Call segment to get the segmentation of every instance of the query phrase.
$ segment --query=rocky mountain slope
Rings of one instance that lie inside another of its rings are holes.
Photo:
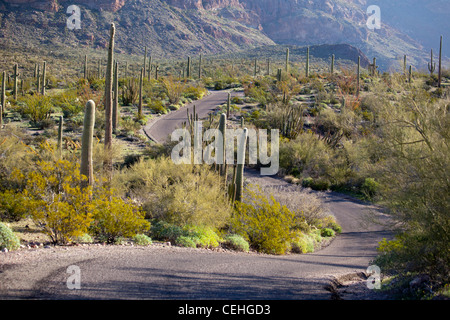
[[[424,41],[422,36],[406,23],[393,26],[403,5],[392,4],[388,1],[345,0],[141,0],[0,0],[0,46],[34,48],[44,46],[52,47],[56,50],[81,47],[104,48],[107,43],[109,24],[115,21],[117,29],[117,50],[124,53],[141,54],[146,45],[154,56],[177,57],[198,53],[213,54],[276,44],[293,45],[349,44],[363,51],[370,59],[375,56],[383,69],[399,67],[404,54],[408,55],[410,63],[420,69],[426,66],[427,53],[432,40],[438,43],[439,35],[429,36],[430,42]],[[366,7],[373,2],[382,8],[382,29],[370,31],[366,26],[367,16]],[[81,8],[81,30],[67,30],[66,21],[69,16],[66,12],[68,6],[75,4]],[[442,0],[429,0],[426,7],[436,11],[436,7],[429,4],[441,5]],[[423,24],[433,17],[431,13],[422,18]],[[433,34],[441,29],[437,27],[431,27]],[[445,24],[447,20],[438,18],[438,23]],[[419,15],[419,9],[414,7],[413,14]],[[404,0],[413,3],[419,0]]]

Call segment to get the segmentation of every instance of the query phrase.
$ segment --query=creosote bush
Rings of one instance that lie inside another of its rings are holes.
[[[0,223],[0,251],[5,249],[9,250],[9,251],[18,249],[20,246],[20,241],[19,239],[9,227],[5,224],[1,222]]]

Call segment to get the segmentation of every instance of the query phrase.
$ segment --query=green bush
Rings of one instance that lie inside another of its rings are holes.
[[[229,248],[233,250],[247,252],[249,251],[249,244],[242,236],[235,234],[230,234],[226,236],[225,235],[224,241],[222,244],[224,247]]]
[[[293,240],[290,245],[291,247],[291,251],[294,253],[301,253],[299,254],[315,252],[314,251],[315,246],[314,243],[314,239],[310,235],[299,232],[298,232],[296,236]]]
[[[231,231],[242,236],[258,251],[271,254],[284,254],[288,251],[295,233],[292,228],[295,223],[295,214],[285,206],[283,206],[271,196],[270,200],[259,190],[254,191],[247,188],[245,194],[245,198],[244,202],[236,202],[236,211],[231,220]]]
[[[24,100],[18,103],[18,111],[24,116],[28,117],[32,122],[36,124],[44,120],[49,118],[52,112],[53,107],[52,103],[51,98],[47,96],[37,95],[30,95],[32,96],[27,96]]]
[[[212,228],[197,226],[186,226],[184,229],[187,233],[195,242],[197,246],[207,248],[214,248],[219,246],[220,238],[214,231]]]
[[[159,114],[166,114],[167,112],[167,110],[161,101],[157,100],[152,100],[152,102],[148,104],[148,106],[152,113]]]
[[[19,239],[9,227],[5,224],[1,222],[0,223],[0,250],[6,249],[9,250],[15,250],[19,248],[20,246],[20,241]]]
[[[156,222],[152,223],[150,231],[152,238],[162,241],[169,241],[175,244],[178,238],[182,236],[188,236],[187,232],[181,227],[161,220]]]
[[[323,228],[325,229],[321,229],[321,236],[324,237],[334,237],[335,235],[335,231],[333,229],[327,228]]]
[[[102,239],[109,243],[113,243],[116,238],[123,237],[131,237],[141,232],[146,231],[150,228],[150,223],[144,219],[144,212],[138,207],[125,201],[121,198],[114,195],[115,190],[108,190],[103,189],[101,194],[100,194],[92,201],[94,222],[91,228],[92,232],[100,239]]]
[[[372,199],[375,195],[379,189],[379,183],[374,180],[376,179],[370,178],[366,178],[364,182],[361,187],[361,191],[367,198]]]
[[[196,239],[190,236],[179,236],[176,240],[176,245],[184,247],[188,247],[195,248],[197,247]]]
[[[136,244],[142,246],[147,246],[151,244],[152,244],[152,239],[146,235],[144,234],[135,234],[137,235],[133,236],[133,240],[135,243]]]
[[[217,175],[211,170],[209,165],[200,165],[196,166],[176,164],[169,158],[162,157],[157,159],[142,160],[120,173],[115,175],[115,184],[121,191],[140,202],[148,218],[159,220],[182,227],[190,225],[210,227],[214,229],[219,229],[225,225],[231,213],[231,207],[224,194],[223,185],[219,183]]]

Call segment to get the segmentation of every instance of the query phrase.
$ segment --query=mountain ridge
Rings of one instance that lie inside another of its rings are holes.
[[[365,0],[223,0],[61,0],[1,0],[0,5],[0,43],[7,46],[8,42],[20,43],[26,46],[40,46],[39,39],[45,44],[61,45],[70,47],[85,46],[100,48],[106,46],[109,23],[116,22],[118,32],[118,50],[125,53],[140,54],[146,46],[157,55],[166,56],[182,56],[188,54],[206,53],[213,54],[275,44],[304,46],[309,45],[338,44],[346,43],[361,50],[370,58],[376,57],[381,69],[399,68],[404,54],[408,55],[408,63],[423,69],[428,59],[425,47],[407,33],[384,23],[381,30],[369,30],[365,25],[368,16],[363,8],[369,3]],[[65,25],[68,15],[65,11],[69,4],[79,5],[82,10],[82,30],[66,31]],[[387,4],[380,0],[381,8],[387,8]]]

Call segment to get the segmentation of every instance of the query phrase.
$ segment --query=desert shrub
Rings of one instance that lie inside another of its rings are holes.
[[[35,125],[42,121],[49,118],[52,112],[53,106],[51,98],[47,96],[37,95],[29,95],[31,96],[26,96],[23,100],[18,103],[18,110],[22,115],[28,117]]]
[[[258,251],[274,254],[284,254],[289,250],[289,246],[294,234],[292,230],[295,220],[295,214],[286,207],[277,202],[273,196],[269,198],[260,190],[256,190],[246,189],[244,202],[236,202],[236,209],[230,223],[231,231],[242,236]]]
[[[183,96],[188,99],[197,100],[201,99],[207,92],[205,88],[203,87],[188,86],[184,88],[183,92]]]
[[[189,236],[179,236],[176,240],[176,245],[183,247],[187,247],[196,248],[197,246],[196,239],[193,238],[195,237]]]
[[[227,235],[226,235],[222,244],[224,247],[229,248],[233,250],[247,252],[249,251],[249,244],[242,236],[235,234],[229,234]]]
[[[0,250],[6,249],[9,250],[15,250],[19,248],[20,246],[20,241],[19,239],[9,227],[5,224],[1,222],[0,223]]]
[[[152,239],[146,235],[144,234],[137,234],[133,236],[133,240],[135,243],[136,244],[142,246],[147,246],[151,244],[152,244]]]
[[[323,228],[325,229],[321,229],[321,236],[324,237],[334,237],[335,235],[335,231],[333,229],[327,228]]]
[[[303,176],[317,177],[326,175],[327,171],[331,164],[332,152],[323,140],[317,139],[319,138],[312,133],[308,132],[297,135],[295,139],[287,141],[285,140],[280,141],[280,147],[279,151],[280,155],[279,162],[282,169],[288,174],[295,169]]]
[[[90,234],[86,233],[80,236],[73,237],[72,240],[76,243],[93,243],[94,241],[94,240]]]
[[[180,99],[183,93],[185,86],[186,85],[182,82],[176,80],[171,77],[167,77],[162,80],[164,91],[169,100],[170,104],[177,104]]]
[[[22,201],[20,193],[18,193],[12,190],[5,190],[4,192],[0,192],[0,220],[7,221],[18,221],[25,217],[26,213],[22,205]]]
[[[187,232],[181,227],[161,220],[159,221],[152,222],[150,231],[152,238],[162,241],[169,241],[172,243],[176,243],[177,239],[182,236],[188,236]]]
[[[148,105],[148,107],[151,111],[152,113],[159,114],[165,114],[167,113],[167,109],[166,108],[160,100],[152,100]]]
[[[139,84],[137,79],[129,79],[123,84],[122,89],[122,104],[125,106],[133,105],[137,100],[139,93]]]
[[[79,166],[66,160],[59,160],[55,162],[51,161],[41,161],[37,162],[35,170],[25,174],[17,170],[12,173],[17,179],[25,181],[25,188],[21,194],[22,204],[24,208],[35,222],[51,239],[55,243],[67,243],[71,238],[85,234],[92,220],[92,215],[90,211],[91,203],[89,190],[83,190],[80,186],[84,178],[79,174]]]
[[[312,226],[319,228],[327,221],[334,221],[323,201],[317,194],[307,190],[302,189],[300,186],[290,186],[288,187],[268,187],[262,188],[266,195],[275,197],[274,198],[283,205],[284,205],[295,214],[295,222],[293,226],[294,229],[299,230],[306,233],[310,232]]]
[[[312,237],[307,234],[299,232],[298,232],[290,244],[291,250],[294,253],[309,253],[314,252],[315,247],[314,240]]]
[[[364,182],[361,187],[361,190],[364,195],[369,199],[372,199],[375,195],[379,189],[379,183],[373,178],[366,178]]]
[[[388,246],[382,246],[382,259],[386,267],[398,273],[416,272],[425,273],[444,283],[450,281],[450,227],[448,194],[450,194],[448,179],[449,158],[448,137],[449,127],[448,100],[436,101],[429,98],[427,92],[413,90],[411,95],[403,100],[394,108],[387,106],[378,112],[378,118],[382,129],[383,160],[380,164],[378,174],[375,178],[379,185],[380,204],[385,206],[397,230],[397,239]]]
[[[195,225],[216,228],[223,228],[231,213],[231,207],[224,195],[224,190],[219,183],[218,176],[212,171],[208,165],[202,165],[194,166],[190,165],[176,164],[169,158],[163,156],[157,159],[141,160],[129,168],[115,175],[115,186],[141,204],[146,213],[147,217],[165,221],[178,226]]]
[[[198,226],[185,226],[184,229],[195,242],[197,246],[207,248],[214,248],[219,246],[221,239],[213,229],[208,227]]]
[[[139,233],[146,231],[150,228],[150,223],[144,219],[144,212],[137,206],[125,201],[121,198],[114,195],[116,190],[108,190],[102,189],[92,201],[92,213],[94,221],[90,228],[91,232],[96,235],[99,239],[103,240],[109,243],[113,243],[116,238],[123,237],[132,237]]]

